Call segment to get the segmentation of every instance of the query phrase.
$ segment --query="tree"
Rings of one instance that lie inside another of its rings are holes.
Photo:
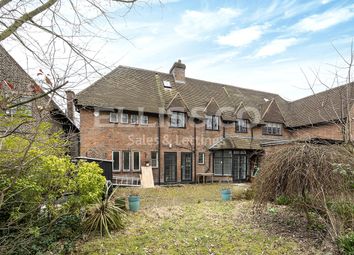
[[[90,43],[98,37],[107,40],[114,40],[122,38],[129,40],[123,36],[113,24],[113,20],[109,13],[119,8],[124,8],[127,14],[132,9],[137,0],[84,0],[80,1],[72,0],[49,0],[45,1],[39,0],[0,0],[0,43],[5,43],[23,47],[28,54],[28,58],[32,58],[38,63],[51,79],[51,84],[46,83],[42,85],[49,92],[56,92],[56,96],[60,95],[59,91],[65,85],[67,89],[70,84],[77,84],[87,80],[92,74],[100,74],[105,70],[110,68],[96,59],[99,52],[97,46],[92,49]],[[9,105],[10,108],[14,106]]]
[[[354,110],[354,84],[352,78],[353,74],[354,56],[353,45],[353,41],[351,44],[349,57],[347,59],[333,44],[333,47],[342,61],[343,65],[334,65],[334,71],[332,81],[329,83],[322,80],[319,70],[312,70],[313,80],[311,81],[303,70],[303,73],[308,85],[313,94],[318,106],[318,114],[320,114],[325,122],[331,123],[337,126],[342,131],[343,137],[343,141],[346,143],[354,143],[354,138],[352,133],[353,127],[353,115],[352,111]],[[342,87],[336,89],[336,94],[330,93],[329,92],[327,98],[321,98],[320,96],[314,89],[316,85],[322,86],[326,90],[330,90],[342,85]]]

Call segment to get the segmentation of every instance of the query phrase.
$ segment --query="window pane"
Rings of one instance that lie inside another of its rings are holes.
[[[133,157],[134,159],[133,163],[134,161],[134,165],[133,169],[135,170],[139,170],[140,168],[140,153],[138,152],[133,152]]]
[[[171,119],[171,126],[173,127],[177,127],[177,113],[176,112],[172,112]]]
[[[132,116],[131,114],[131,124],[138,124],[138,115],[133,114]]]
[[[219,128],[219,117],[217,116],[213,116],[213,130],[218,130]]]
[[[199,152],[198,159],[198,163],[200,164],[204,164],[204,160],[205,154],[203,152]]]
[[[113,152],[112,158],[113,162],[113,170],[119,170],[119,152]]]
[[[183,113],[178,113],[178,127],[185,127],[185,114]]]
[[[206,116],[206,128],[211,130],[212,128],[212,116]]]
[[[128,123],[128,114],[127,113],[123,113],[121,116],[121,119],[122,123]]]
[[[140,123],[144,125],[147,125],[148,123],[148,116],[142,115],[141,116],[141,122]]]
[[[158,165],[158,159],[157,161],[158,156],[156,155],[158,155],[156,151],[152,151],[151,154],[151,166],[153,167],[157,167]]]
[[[124,151],[123,154],[123,166],[124,168],[122,169],[126,170],[130,170],[130,152],[128,151]]]
[[[225,152],[224,154],[223,167],[224,168],[223,171],[224,176],[231,176],[232,174],[232,158],[230,154],[229,156],[229,154]]]
[[[115,113],[111,112],[110,115],[110,122],[117,123],[118,123],[118,113]]]
[[[214,174],[217,175],[222,175],[222,158],[214,158]]]

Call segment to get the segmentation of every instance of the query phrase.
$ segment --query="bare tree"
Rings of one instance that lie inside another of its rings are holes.
[[[0,43],[5,44],[10,44],[16,47],[22,47],[29,57],[42,68],[50,78],[52,82],[46,92],[57,92],[62,88],[64,83],[67,83],[65,88],[73,84],[77,85],[81,82],[86,81],[91,75],[96,74],[100,75],[106,70],[111,68],[101,61],[97,60],[100,49],[95,45],[91,46],[92,42],[98,38],[106,40],[129,39],[123,36],[113,23],[114,19],[110,14],[118,9],[122,10],[124,15],[128,13],[134,6],[137,0],[48,0],[0,0]],[[9,105],[10,108],[19,105],[13,105]]]
[[[323,120],[323,121],[337,126],[342,132],[343,137],[342,138],[345,143],[353,143],[354,138],[352,132],[353,123],[352,125],[353,115],[352,111],[354,106],[354,84],[352,80],[354,60],[353,41],[351,44],[349,57],[347,59],[333,44],[333,47],[339,56],[343,63],[343,65],[334,65],[333,77],[331,82],[325,82],[321,77],[319,70],[311,70],[314,79],[311,82],[310,80],[303,70],[302,71],[307,81],[308,85],[314,96],[316,103],[318,106],[318,113]],[[315,85],[324,87],[326,91],[335,91],[335,93],[327,93],[325,98],[321,97],[315,90]],[[340,88],[335,88],[340,86]]]

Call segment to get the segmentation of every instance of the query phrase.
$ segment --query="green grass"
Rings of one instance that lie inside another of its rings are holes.
[[[252,205],[251,201],[237,201],[223,202],[220,198],[220,188],[231,187],[226,185],[187,185],[183,187],[161,187],[154,189],[122,189],[117,192],[119,196],[126,196],[133,193],[141,196],[142,209],[137,213],[128,213],[129,221],[125,229],[112,235],[112,238],[102,238],[96,237],[78,247],[78,253],[83,254],[306,254],[296,242],[279,236],[272,236],[259,229],[255,228],[251,223],[248,216]],[[232,186],[233,194],[243,192],[245,188]]]

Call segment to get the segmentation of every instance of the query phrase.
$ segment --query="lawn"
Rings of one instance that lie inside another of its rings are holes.
[[[113,234],[111,238],[93,237],[88,241],[79,245],[77,253],[82,254],[322,254],[307,243],[291,236],[284,236],[267,230],[267,226],[262,226],[254,222],[255,217],[252,213],[252,201],[243,200],[245,186],[241,186],[217,184],[187,185],[180,187],[159,187],[154,189],[120,188],[117,192],[117,196],[126,196],[130,194],[139,194],[141,198],[141,210],[136,213],[128,213],[128,221],[125,229]],[[220,200],[220,190],[225,187],[231,187],[235,197],[234,201],[224,202]]]

